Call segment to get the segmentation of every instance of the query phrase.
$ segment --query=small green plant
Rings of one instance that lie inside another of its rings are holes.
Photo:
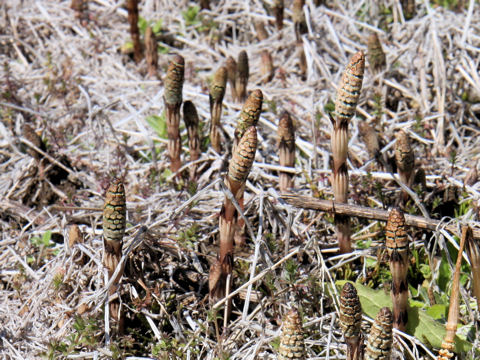
[[[30,241],[34,246],[39,247],[43,246],[44,247],[52,247],[55,245],[51,240],[51,236],[52,234],[50,230],[47,230],[42,236],[42,237],[35,236],[30,238]]]
[[[297,275],[298,264],[297,264],[296,260],[292,259],[288,259],[285,263],[285,272],[284,277],[286,281],[290,284],[294,285],[296,283]]]
[[[155,115],[147,116],[145,120],[149,125],[155,132],[157,136],[163,139],[168,139],[166,120],[165,114],[159,115],[161,116]]]
[[[189,26],[193,26],[198,24],[201,22],[201,18],[197,16],[200,10],[199,6],[194,5],[196,6],[189,6],[187,10],[182,12],[182,16],[185,22],[187,27]]]

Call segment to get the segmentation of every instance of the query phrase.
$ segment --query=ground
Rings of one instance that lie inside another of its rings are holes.
[[[0,357],[10,359],[61,358],[97,358],[276,359],[283,315],[293,306],[301,311],[308,359],[341,359],[346,349],[338,322],[338,295],[342,280],[356,281],[364,312],[365,335],[377,310],[389,302],[391,276],[384,252],[384,222],[351,218],[354,253],[338,256],[333,214],[292,207],[281,199],[278,185],[277,122],[284,109],[293,117],[297,135],[293,193],[332,200],[329,114],[334,108],[336,89],[348,61],[359,50],[367,51],[367,37],[372,33],[379,35],[387,65],[376,71],[368,60],[356,115],[349,123],[349,204],[386,209],[398,204],[402,192],[388,169],[396,171],[393,156],[395,132],[402,128],[409,135],[415,154],[415,167],[425,171],[425,187],[416,187],[417,202],[409,198],[402,204],[405,212],[422,216],[419,202],[433,219],[443,220],[436,232],[409,228],[411,256],[408,277],[412,312],[418,315],[408,334],[395,333],[394,358],[433,359],[442,340],[461,225],[478,229],[479,186],[474,169],[478,166],[480,100],[478,1],[417,1],[411,18],[400,6],[406,1],[306,1],[306,32],[296,44],[291,1],[286,1],[283,30],[276,30],[271,1],[211,1],[210,8],[202,10],[196,2],[147,0],[139,3],[141,39],[148,24],[152,26],[159,42],[158,77],[148,76],[145,60],[135,64],[124,2],[92,0],[83,12],[72,10],[70,1],[36,0],[4,0],[0,5],[0,293]],[[234,290],[246,284],[235,297],[231,322],[221,339],[217,339],[213,319],[220,315],[208,298],[208,270],[218,251],[218,219],[225,196],[222,182],[226,173],[235,126],[242,105],[232,100],[229,87],[223,103],[224,153],[218,154],[209,147],[209,81],[228,56],[236,57],[246,49],[250,66],[249,90],[261,88],[265,99],[258,127],[259,146],[246,188],[245,214],[251,228],[246,245],[235,250]],[[105,314],[105,271],[103,267],[102,210],[106,191],[114,177],[124,180],[127,199],[127,228],[124,240],[125,271],[120,292],[125,314],[125,333],[121,336],[109,333],[110,322]],[[202,150],[196,179],[189,180],[189,154],[186,127],[181,123],[183,171],[178,176],[169,170],[162,84],[172,54],[180,54],[186,59],[183,99],[193,101],[201,120]],[[473,294],[471,267],[465,260],[461,270],[461,295],[457,350],[460,358],[472,358],[480,343],[479,310]],[[361,129],[367,123],[376,130],[386,166],[378,163],[369,153]],[[262,50],[268,50],[273,58],[274,78],[269,82],[261,72]],[[268,39],[258,40],[255,22],[264,22]],[[302,73],[299,54],[304,51],[307,72]],[[458,228],[457,232],[445,230],[447,224]],[[80,230],[79,236],[70,231],[75,224]]]

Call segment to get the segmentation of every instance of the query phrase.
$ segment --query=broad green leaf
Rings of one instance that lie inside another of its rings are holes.
[[[153,115],[146,117],[146,121],[159,137],[162,138],[167,139],[167,132],[166,119],[164,115],[162,114],[161,116]]]
[[[159,33],[162,28],[163,22],[161,18],[160,20],[156,21],[152,26],[152,30],[154,34],[155,34]]]
[[[418,307],[418,302],[413,303],[409,301],[407,333],[414,336],[420,341],[435,348],[440,348],[446,332],[444,324],[435,320],[423,310]],[[352,282],[355,286],[360,300],[363,312],[371,318],[375,318],[379,310],[383,307],[387,307],[392,308],[392,303],[390,294],[385,292],[383,289],[377,290],[372,289],[360,284]],[[471,348],[471,344],[464,340],[456,336],[455,341],[455,351],[458,353],[467,353]],[[347,281],[337,281],[336,284],[340,290]]]
[[[434,304],[426,310],[426,313],[436,320],[444,320],[447,318],[448,314],[448,307],[444,304]]]

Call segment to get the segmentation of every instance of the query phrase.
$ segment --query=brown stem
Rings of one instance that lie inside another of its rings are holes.
[[[248,56],[246,51],[241,51],[238,57],[237,64],[236,90],[239,101],[244,101],[247,97],[247,87],[249,76],[249,65]]]
[[[183,107],[185,124],[187,129],[189,145],[190,153],[190,159],[192,163],[199,158],[201,150],[200,148],[199,129],[199,120],[198,115],[196,109],[194,105],[191,101],[186,101]],[[197,164],[191,164],[189,168],[190,172],[190,177],[193,181],[196,175]]]
[[[264,49],[261,53],[261,72],[263,80],[264,85],[265,84],[269,82],[273,79],[274,75],[274,67],[272,57],[269,51]]]
[[[439,358],[442,359],[442,356],[448,358],[453,357],[453,355],[449,356],[453,351],[455,343],[455,338],[458,322],[460,303],[460,273],[464,247],[466,242],[471,241],[468,239],[472,238],[472,231],[467,225],[462,228],[462,234],[457,258],[455,268],[454,276],[453,276],[449,310],[447,323],[446,326],[446,334],[442,346],[442,351],[439,352]]]
[[[209,97],[210,103],[211,123],[210,132],[210,140],[213,148],[217,153],[221,153],[222,149],[221,147],[220,130],[220,120],[222,112],[222,104],[225,93],[228,72],[227,68],[222,66],[215,74],[210,87],[210,93]]]
[[[231,93],[232,99],[234,102],[238,101],[238,96],[236,88],[237,76],[237,63],[233,57],[229,56],[226,62],[227,74],[229,85],[231,89]]]
[[[477,302],[477,308],[480,309],[480,245],[478,239],[476,241],[472,236],[468,236],[465,244],[467,252],[471,265],[472,278],[473,286],[473,293],[476,298]]]
[[[293,167],[295,163],[295,131],[292,120],[289,113],[285,111],[281,116],[279,121],[277,133],[278,138],[277,142],[279,155],[279,161],[281,166],[289,167]],[[284,172],[279,172],[279,185],[281,193],[285,193],[288,189],[292,188],[294,183],[292,174]]]
[[[394,208],[390,212],[386,227],[386,247],[389,258],[391,275],[392,275],[392,285],[391,294],[393,306],[393,326],[401,331],[405,331],[408,319],[407,307],[408,299],[408,291],[407,276],[409,260],[409,245],[405,227],[405,219],[401,210]]]
[[[275,0],[273,9],[275,20],[276,26],[278,31],[281,31],[283,27],[284,9],[284,0]]]
[[[387,221],[389,215],[388,211],[355,205],[339,203],[329,200],[323,200],[311,197],[294,195],[292,194],[286,194],[281,196],[281,198],[291,205],[301,208],[329,212],[334,214],[347,215],[351,217],[356,217],[383,221]],[[405,214],[405,224],[408,226],[412,226],[421,229],[430,230],[434,231],[438,228],[444,228],[452,233],[456,233],[457,231],[455,226],[449,225],[442,226],[442,222],[434,219],[428,219],[424,217]],[[473,238],[478,240],[480,237],[480,230],[472,230]]]
[[[148,70],[148,77],[156,77],[157,75],[158,56],[157,47],[157,43],[155,35],[150,25],[146,30],[145,35],[145,47],[146,59]]]
[[[138,26],[139,15],[138,8],[138,0],[127,0],[128,21],[130,26],[130,32],[133,44],[134,52],[134,59],[137,64],[142,60],[143,55],[142,54],[142,49],[140,39],[140,34]]]
[[[182,96],[184,76],[184,59],[181,55],[176,55],[169,64],[166,77],[164,82],[165,86],[164,96],[166,111],[166,118],[167,132],[169,140],[168,145],[168,151],[171,163],[170,166],[171,171],[175,173],[180,169],[181,165],[180,155],[181,153],[181,142],[179,130],[180,118],[180,109],[182,102]]]

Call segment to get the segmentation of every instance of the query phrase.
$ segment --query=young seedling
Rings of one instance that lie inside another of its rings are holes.
[[[296,309],[291,309],[285,316],[283,320],[278,357],[279,360],[284,360],[305,359],[306,357],[304,338],[305,336],[300,316]]]
[[[354,114],[361,90],[363,79],[365,63],[365,56],[361,50],[353,56],[343,74],[337,91],[334,117],[330,117],[333,127],[333,133],[331,139],[331,144],[333,159],[332,186],[336,202],[346,203],[348,192],[348,171],[346,162],[348,150],[348,125],[350,120]],[[335,215],[336,232],[339,245],[340,253],[347,253],[352,251],[350,236],[350,222],[349,217],[340,215]]]
[[[221,146],[220,131],[221,126],[220,124],[220,120],[222,112],[222,104],[226,89],[227,75],[227,68],[222,65],[215,74],[210,87],[210,96],[209,94],[211,119],[210,136],[211,145],[216,152],[220,154],[222,150]]]
[[[393,338],[392,327],[393,319],[391,310],[387,307],[381,308],[375,319],[370,331],[365,352],[365,360],[390,360]]]
[[[104,254],[103,263],[108,271],[108,278],[111,279],[120,261],[122,254],[123,237],[125,232],[126,222],[126,202],[124,185],[119,179],[115,179],[111,184],[107,190],[103,214],[103,226]],[[114,320],[119,321],[121,317],[119,311],[119,300],[110,301],[110,314]],[[119,282],[124,272],[120,271],[109,291],[109,295],[113,295],[118,290]]]
[[[367,51],[367,55],[371,70],[375,73],[382,71],[386,65],[386,57],[379,39],[377,33],[372,33],[369,37],[367,43],[368,50]]]
[[[363,337],[361,333],[361,329],[362,311],[360,301],[355,288],[352,284],[347,282],[343,287],[340,298],[340,324],[342,328],[347,346],[347,360],[359,360],[363,358]]]
[[[277,146],[278,144],[280,166],[294,167],[295,163],[295,131],[292,120],[289,113],[285,111],[280,118],[277,131],[278,139]],[[285,193],[289,189],[293,187],[293,175],[286,172],[279,172],[279,185],[281,193]]]
[[[228,80],[231,90],[232,101],[236,102],[238,98],[236,87],[237,77],[237,63],[233,57],[229,56],[226,61],[227,75]]]
[[[409,243],[405,227],[405,220],[403,212],[397,208],[393,208],[390,212],[386,227],[386,247],[390,265],[390,269],[392,277],[392,283],[391,294],[393,305],[393,326],[401,331],[405,332],[408,319],[407,309],[408,301],[408,292],[407,275],[409,263]]]
[[[284,0],[274,0],[273,12],[274,14],[276,26],[278,31],[281,31],[283,27],[284,9]]]
[[[180,157],[181,153],[181,140],[179,131],[180,115],[180,109],[182,102],[182,93],[184,77],[184,58],[176,54],[169,64],[166,77],[164,83],[164,98],[166,110],[166,119],[168,138],[168,151],[170,159],[170,168],[173,173],[177,172],[181,166],[181,161]]]
[[[217,300],[225,295],[226,287],[232,288],[232,275],[234,256],[234,236],[238,214],[235,207],[230,198],[226,196],[220,213],[219,224],[220,248],[219,250],[218,265],[212,265],[209,279],[210,299]],[[246,181],[254,160],[257,144],[257,132],[255,126],[250,126],[240,140],[239,144],[233,152],[225,182],[226,186],[237,201],[243,194]],[[221,267],[221,275],[218,275],[218,267]],[[227,284],[228,275],[230,275],[230,283]],[[230,302],[227,302],[228,309]],[[229,312],[227,309],[227,317]]]
[[[247,87],[249,75],[249,65],[248,56],[246,51],[241,51],[238,57],[237,66],[236,89],[237,95],[239,101],[244,101],[247,97]]]
[[[235,152],[238,143],[245,133],[246,130],[252,126],[256,126],[258,122],[261,112],[263,100],[263,93],[258,89],[252,92],[245,103],[240,114],[234,134],[233,152]],[[244,233],[245,229],[245,224],[243,218],[239,218],[236,224],[235,237],[235,244],[241,246],[245,244],[245,237]],[[239,195],[238,202],[241,209],[244,210],[244,201],[243,190]]]
[[[454,352],[455,344],[455,335],[457,330],[460,307],[460,284],[461,266],[465,244],[473,240],[472,230],[467,225],[462,228],[462,233],[459,250],[458,252],[452,284],[448,317],[446,327],[446,334],[441,346],[437,360],[446,360],[453,359],[455,356]]]
[[[145,47],[146,61],[148,69],[148,77],[156,77],[157,75],[158,56],[157,47],[157,41],[152,29],[149,25],[145,32]]]
[[[480,245],[479,241],[474,239],[469,230],[469,232],[466,241],[466,249],[471,266],[471,270],[473,286],[473,294],[476,298],[477,302],[477,308],[480,309]]]
[[[263,50],[261,53],[261,72],[263,80],[264,85],[265,84],[269,82],[273,79],[274,75],[274,69],[273,62],[271,54],[268,50]]]
[[[193,162],[199,158],[201,150],[200,148],[199,129],[199,120],[198,116],[197,111],[194,105],[191,101],[186,101],[183,106],[184,118],[185,124],[187,129],[190,154],[190,161]],[[195,179],[197,166],[196,164],[192,164],[189,168],[190,172],[190,179]]]
[[[140,39],[140,34],[138,26],[139,15],[138,6],[138,0],[127,0],[128,21],[130,26],[130,32],[132,40],[134,51],[134,59],[137,64],[142,60],[142,49]]]

